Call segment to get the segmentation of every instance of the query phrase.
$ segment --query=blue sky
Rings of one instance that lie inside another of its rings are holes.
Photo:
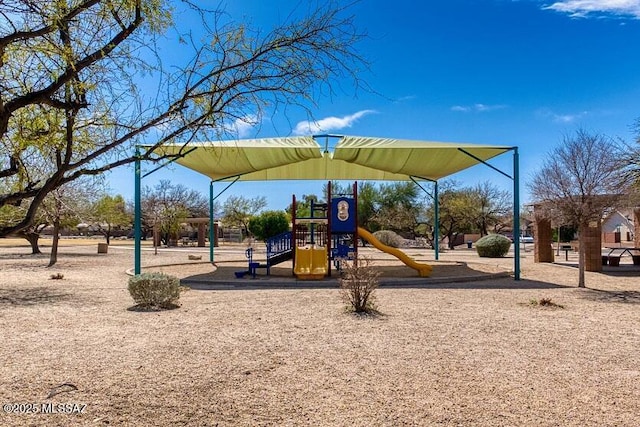
[[[526,182],[548,152],[579,128],[632,142],[634,136],[630,127],[640,114],[640,0],[569,0],[565,1],[511,0],[382,1],[362,0],[350,8],[360,29],[370,36],[357,47],[371,62],[370,71],[362,76],[378,94],[355,90],[347,85],[333,97],[322,99],[314,112],[316,123],[309,123],[304,112],[289,111],[288,117],[274,116],[262,120],[259,126],[241,125],[239,137],[248,138],[283,136],[323,132],[351,135],[518,146],[521,158],[522,202],[528,201]],[[293,8],[307,7],[302,0],[235,0],[220,3],[232,17],[265,28],[284,20]],[[239,183],[227,190],[221,201],[229,194],[267,197],[270,209],[284,209],[293,195],[320,194],[323,182],[302,182]],[[179,167],[172,167],[152,174],[142,185],[153,185],[162,178],[186,185],[208,194],[208,178]],[[501,188],[511,189],[511,181],[481,165],[451,177],[466,186],[489,179]],[[130,167],[110,175],[112,191],[132,199],[133,173]],[[512,155],[505,155],[491,163],[511,174]]]

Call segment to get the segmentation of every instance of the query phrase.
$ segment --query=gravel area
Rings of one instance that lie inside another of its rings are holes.
[[[161,312],[136,312],[127,290],[127,270],[133,266],[132,247],[111,245],[108,254],[97,254],[96,246],[64,241],[57,266],[46,268],[48,255],[32,256],[26,246],[19,245],[0,242],[0,374],[0,426],[482,426],[638,426],[640,417],[640,273],[587,273],[587,289],[576,288],[578,270],[570,265],[534,264],[532,252],[523,252],[522,279],[482,277],[512,268],[513,259],[485,260],[466,250],[443,252],[440,262],[433,261],[433,251],[410,249],[419,261],[434,263],[434,277],[467,276],[473,279],[463,282],[431,281],[417,288],[383,287],[376,291],[379,316],[357,316],[347,312],[337,289],[271,289],[268,285],[258,289],[218,290],[187,290],[182,294],[179,308]],[[182,248],[143,252],[144,271],[162,270],[183,278],[207,276],[221,280],[246,265],[243,247],[220,248],[216,255],[218,272],[208,263],[188,260],[188,254],[209,256],[202,248]],[[373,249],[365,251],[388,277],[410,277],[414,272]],[[5,413],[9,411],[27,412],[30,408],[47,414]],[[60,281],[49,278],[58,272],[65,277]],[[282,266],[281,277],[291,274]],[[552,305],[532,304],[550,300]]]

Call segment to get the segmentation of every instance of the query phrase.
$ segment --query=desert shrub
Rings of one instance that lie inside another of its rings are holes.
[[[530,300],[530,305],[533,306],[537,306],[553,308],[564,308],[564,306],[560,304],[553,302],[551,298],[544,297],[539,299],[539,300],[534,298]]]
[[[380,272],[375,270],[370,264],[370,260],[365,257],[359,257],[351,261],[347,260],[342,263],[341,277],[340,279],[341,295],[349,310],[358,313],[375,313],[377,310],[374,303],[375,299],[374,291],[378,286],[378,279]]]
[[[64,277],[65,276],[61,273],[53,273],[55,274],[51,274],[50,278],[53,280],[62,280]]]
[[[259,215],[252,217],[249,222],[248,227],[250,232],[258,239],[263,241],[269,238],[289,230],[289,218],[285,211],[265,211]]]
[[[374,236],[382,243],[386,245],[391,247],[398,248],[401,246],[404,239],[396,233],[390,230],[379,230],[374,233]]]
[[[507,254],[511,245],[510,239],[502,235],[496,234],[490,234],[479,239],[476,243],[476,249],[479,256],[482,257],[498,258],[503,257]]]
[[[160,273],[154,272],[152,273],[144,273],[134,276],[129,279],[128,288],[130,294],[137,305],[150,308],[171,308],[175,307],[180,295],[180,280],[176,277]]]

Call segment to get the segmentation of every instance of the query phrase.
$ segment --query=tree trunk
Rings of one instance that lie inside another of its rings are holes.
[[[639,248],[640,248],[640,206],[634,208],[633,212],[634,218],[634,247]]]
[[[32,252],[33,255],[42,253],[39,248],[39,237],[40,237],[39,233],[35,232],[22,232],[22,237],[26,239],[30,244]]]
[[[158,246],[160,246],[161,242],[160,237],[160,233],[156,226],[154,226],[153,231],[153,241],[154,251],[154,255],[158,255]]]
[[[56,264],[57,260],[58,249],[59,237],[60,222],[58,220],[54,220],[53,225],[53,238],[52,245],[48,267],[51,267]]]
[[[578,237],[579,245],[579,275],[578,288],[585,288],[585,273],[586,251],[586,246],[584,241],[585,232],[588,225],[584,224],[579,227]]]
[[[448,241],[448,247],[450,250],[454,250],[455,248],[453,236],[454,236],[454,233],[450,233],[447,235]]]

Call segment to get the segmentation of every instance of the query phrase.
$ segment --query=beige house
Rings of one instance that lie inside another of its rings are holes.
[[[615,210],[605,217],[602,222],[602,240],[604,245],[620,243],[634,242],[635,232],[635,228],[632,208],[624,209]]]

